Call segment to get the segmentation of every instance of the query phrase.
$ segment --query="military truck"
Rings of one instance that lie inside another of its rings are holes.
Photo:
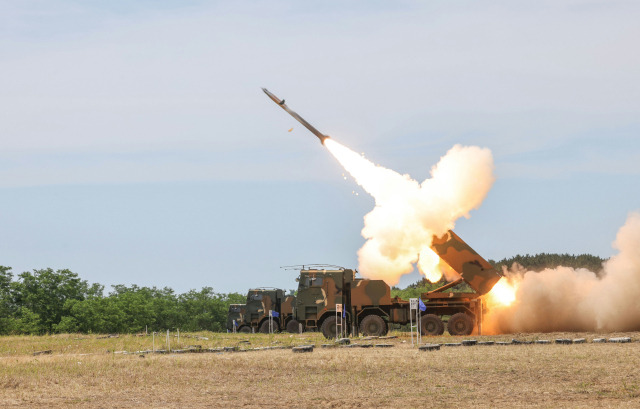
[[[300,271],[298,291],[293,314],[295,325],[302,324],[305,329],[320,330],[326,338],[335,338],[337,328],[345,328],[347,333],[359,333],[369,336],[378,336],[386,334],[390,324],[404,325],[417,317],[412,316],[408,301],[397,297],[391,299],[389,286],[383,281],[360,278],[356,278],[356,271],[333,266],[315,266],[304,266]],[[444,319],[447,319],[447,329],[451,335],[470,335],[475,327],[481,328],[482,318],[482,301],[481,296],[489,292],[501,277],[495,269],[452,231],[439,238],[434,237],[432,248],[453,270],[460,274],[460,278],[431,292],[420,294],[427,310],[421,313],[421,332],[426,335],[441,335],[444,331]],[[444,292],[464,282],[468,284],[475,292]],[[337,304],[343,305],[344,313],[337,313]]]
[[[383,281],[366,279],[356,277],[357,271],[334,266],[328,269],[317,266],[303,267],[297,280],[299,284],[293,316],[295,325],[301,324],[305,330],[320,330],[326,338],[335,338],[337,325],[344,329],[346,333],[360,332],[367,335],[384,335],[388,329],[388,323],[398,323],[405,324],[409,322],[409,302],[398,298],[391,298],[389,286]],[[337,305],[343,305],[343,313],[337,313]]]
[[[244,320],[244,315],[246,311],[246,304],[229,304],[228,315],[226,324],[226,328],[228,332],[233,332],[234,326],[234,322],[235,324],[236,330]]]
[[[291,332],[298,332],[298,327],[287,326],[292,320],[292,310],[295,297],[290,295],[286,296],[284,290],[272,288],[257,288],[248,290],[246,305],[246,312],[243,320],[238,328],[238,332],[249,333],[254,332],[269,333],[272,329],[275,333],[286,328]],[[272,317],[270,320],[269,313],[272,310]]]

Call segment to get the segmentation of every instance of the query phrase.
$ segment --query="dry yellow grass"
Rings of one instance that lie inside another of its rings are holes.
[[[640,408],[640,344],[519,345],[443,348],[439,351],[423,352],[411,348],[409,338],[394,339],[395,347],[387,349],[368,348],[328,349],[317,348],[313,353],[295,354],[288,350],[272,350],[237,353],[161,355],[124,355],[106,351],[145,349],[152,344],[145,338],[128,336],[112,339],[96,340],[93,335],[77,341],[78,335],[44,337],[0,337],[0,407],[114,407],[338,407],[445,407],[516,408],[521,407]],[[206,347],[237,344],[241,340],[249,339],[253,346],[276,342],[280,345],[325,342],[317,334],[265,336],[261,335],[243,336],[208,334],[209,340],[189,340],[184,345],[199,343]],[[532,334],[518,338],[530,338],[583,337],[594,338],[595,334]],[[33,350],[53,349],[52,355],[31,356]],[[429,341],[452,342],[452,337],[437,337]],[[510,339],[514,336],[478,337],[478,339]],[[637,338],[638,334],[625,334]]]

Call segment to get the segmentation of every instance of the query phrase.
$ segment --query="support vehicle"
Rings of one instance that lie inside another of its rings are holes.
[[[228,315],[226,324],[226,328],[228,332],[233,332],[234,326],[234,322],[237,330],[239,326],[244,320],[244,315],[246,311],[246,304],[229,304]]]
[[[281,289],[271,288],[256,288],[248,291],[246,305],[246,312],[243,320],[238,328],[238,332],[249,333],[254,332],[269,333],[270,331],[277,332],[286,328],[290,330],[287,326],[292,320],[292,310],[295,297],[291,295],[285,295],[285,291]],[[298,332],[297,325],[294,332]]]

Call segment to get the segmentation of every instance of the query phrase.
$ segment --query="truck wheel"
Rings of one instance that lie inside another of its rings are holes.
[[[361,333],[366,336],[381,336],[387,333],[387,326],[383,318],[377,315],[368,315],[361,320],[360,329]]]
[[[299,331],[299,323],[298,321],[294,319],[295,320],[291,320],[287,323],[286,328],[287,332],[292,333],[298,333]]]
[[[450,317],[448,323],[447,328],[450,335],[470,335],[473,329],[474,325],[472,318],[468,315],[464,313],[457,313]]]
[[[267,319],[262,323],[260,327],[259,332],[264,334],[268,334],[270,329],[270,319]],[[274,333],[279,331],[279,326],[276,320],[271,320],[272,322],[272,329]]]
[[[250,333],[252,332],[250,327],[248,326],[243,326],[238,329],[239,334],[240,333]]]
[[[421,317],[421,334],[423,335],[436,336],[444,334],[444,324],[441,319],[437,316],[433,314],[426,314]]]
[[[332,339],[336,338],[336,317],[334,316],[329,316],[329,317],[325,319],[321,326],[321,330],[323,335],[328,339]],[[341,317],[340,319],[344,325],[344,319],[343,321]]]

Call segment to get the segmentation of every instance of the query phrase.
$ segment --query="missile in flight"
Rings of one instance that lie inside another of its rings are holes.
[[[265,88],[261,88],[265,93],[272,100],[303,125],[316,136],[319,138],[321,143],[324,144],[324,142],[329,136],[323,134],[301,117],[297,113],[293,111],[285,104],[285,99],[281,100],[279,99]]]

